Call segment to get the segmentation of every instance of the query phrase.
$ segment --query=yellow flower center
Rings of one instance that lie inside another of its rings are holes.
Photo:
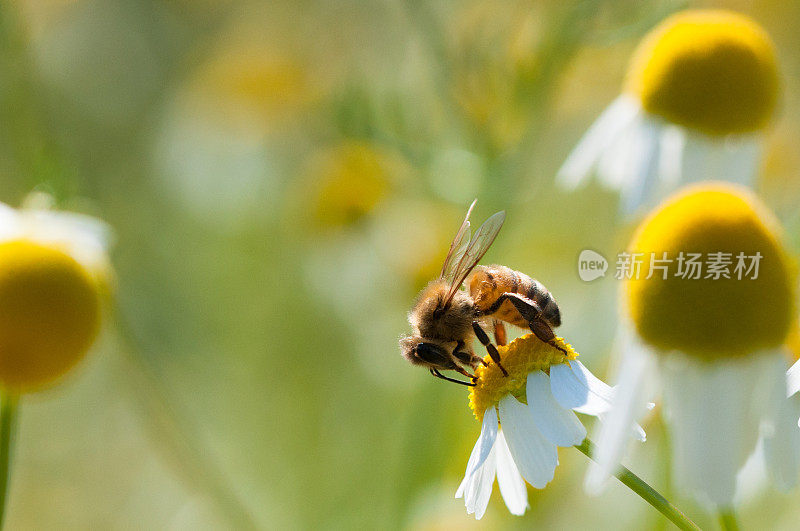
[[[769,36],[754,21],[742,15],[722,10],[688,10],[669,17],[643,40],[633,58],[628,75],[627,90],[638,96],[646,111],[674,123],[712,135],[721,135],[750,132],[763,128],[772,117],[779,91],[779,77],[775,51]]]
[[[52,382],[61,376],[83,357],[98,333],[100,318],[100,303],[97,285],[85,269],[69,255],[59,250],[33,242],[20,240],[0,243],[0,384],[15,391],[30,391]]]
[[[475,372],[477,378],[476,385],[469,390],[469,404],[478,420],[482,420],[484,412],[490,407],[494,406],[504,397],[511,394],[523,401],[526,401],[526,386],[528,374],[536,370],[548,370],[550,366],[576,359],[579,355],[562,338],[556,337],[555,342],[567,351],[568,355],[553,346],[540,340],[533,333],[518,338],[507,345],[497,347],[503,367],[507,370],[509,376],[504,376],[497,364],[493,362],[488,355],[485,359],[488,365],[479,367]]]
[[[680,351],[707,360],[745,355],[762,349],[779,347],[785,340],[795,317],[795,270],[776,236],[777,222],[769,211],[746,189],[729,184],[709,183],[692,187],[663,204],[639,228],[630,245],[630,263],[640,265],[629,268],[630,278],[625,281],[623,291],[633,323],[639,335],[648,343],[663,351]]]
[[[317,160],[312,170],[313,181],[310,185],[315,187],[314,212],[316,221],[322,226],[338,228],[352,224],[371,212],[384,198],[388,191],[394,162],[389,157],[365,144],[353,142],[338,147],[326,153]]]

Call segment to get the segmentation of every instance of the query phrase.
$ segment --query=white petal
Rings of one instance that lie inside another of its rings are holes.
[[[20,215],[24,236],[46,244],[53,244],[61,246],[75,259],[90,270],[97,272],[104,271],[107,267],[107,250],[110,244],[112,231],[108,225],[95,218],[80,214],[68,212],[43,210],[21,210]]]
[[[0,202],[0,241],[3,241],[19,237],[22,227],[21,218],[19,215],[18,211],[7,205]]]
[[[558,460],[556,446],[545,438],[538,430],[532,418],[526,405],[522,404],[510,395],[503,398],[499,403],[499,414],[506,440],[515,463],[524,478],[535,488],[543,488],[553,479]]]
[[[709,364],[676,354],[662,364],[665,410],[673,432],[676,480],[689,488],[704,494],[716,505],[729,505],[734,498],[737,473],[755,447],[764,410],[767,375],[773,369],[771,360],[758,355],[753,359]]]
[[[800,430],[797,426],[797,420],[800,416],[800,396],[790,396],[781,400],[773,432],[770,437],[764,437],[764,451],[766,463],[773,483],[781,490],[788,491],[796,486],[800,472]]]
[[[493,447],[483,464],[471,475],[465,490],[465,504],[468,514],[474,513],[476,519],[481,519],[488,505],[495,476],[496,464],[496,455]]]
[[[559,170],[556,179],[557,184],[568,189],[573,189],[586,181],[603,152],[613,143],[621,131],[625,129],[639,113],[641,107],[635,99],[627,96],[620,96],[605,109],[598,118],[590,127],[569,155]]]
[[[722,173],[717,177],[721,179],[751,187],[757,178],[761,157],[762,142],[754,134],[725,140],[724,144],[725,155],[723,161]]]
[[[624,214],[633,214],[642,206],[647,203],[650,196],[655,194],[658,184],[658,169],[661,133],[663,126],[656,121],[644,118],[636,136],[630,140],[639,146],[630,152],[632,156],[627,162],[624,168],[625,174],[623,178],[624,185],[620,205]]]
[[[550,369],[551,392],[561,406],[582,413],[596,416],[611,409],[614,391],[610,386],[596,377],[578,360],[574,360],[566,364],[553,365]]]
[[[684,151],[681,170],[683,183],[695,182],[706,180],[719,180],[733,182],[750,187],[755,180],[761,156],[761,150],[757,136],[751,135],[721,139],[714,138],[698,133],[686,131],[687,140]]]
[[[774,365],[769,372],[765,371],[766,379],[760,384],[770,390],[765,418],[762,419],[760,432],[762,437],[764,460],[771,479],[778,488],[787,492],[796,485],[800,471],[800,431],[797,427],[797,420],[800,416],[800,397],[791,392],[788,374],[783,371],[785,357],[781,349],[773,352]],[[775,380],[769,381],[770,376]]]
[[[636,425],[636,421],[644,415],[647,409],[647,394],[651,376],[654,371],[654,362],[648,352],[639,349],[637,344],[627,343],[618,378],[619,383],[615,388],[613,408],[605,415],[599,429],[597,444],[596,466],[591,464],[585,482],[585,490],[591,494],[596,494],[603,490],[608,479],[615,471],[619,465],[629,441],[631,431]]]
[[[800,391],[800,361],[796,361],[792,366],[787,372],[787,388],[789,396],[790,396]]]
[[[497,468],[497,479],[499,488],[502,496],[510,512],[515,515],[523,515],[528,507],[528,502],[527,489],[524,481],[512,457],[502,430],[500,430],[495,445]]]
[[[604,151],[597,165],[597,173],[600,183],[607,188],[621,190],[620,207],[625,211],[638,206],[652,191],[657,182],[657,175],[660,145],[660,132],[664,126],[662,121],[654,119],[641,111],[630,122],[615,138],[613,143]]]
[[[660,196],[664,196],[679,186],[681,181],[681,162],[683,158],[683,152],[686,142],[685,130],[680,127],[672,125],[667,125],[663,128],[660,140],[659,163],[659,167],[658,172],[660,176],[661,183]]]
[[[579,444],[586,438],[586,429],[572,411],[561,406],[555,399],[552,393],[548,376],[541,371],[534,371],[528,375],[526,388],[528,408],[539,431],[555,445],[565,447]]]
[[[478,451],[477,457],[471,469],[468,465],[467,475],[471,471],[481,466],[489,454],[497,436],[498,430],[498,421],[496,407],[490,407],[485,411],[480,435],[475,447]]]
[[[466,486],[470,477],[479,467],[483,465],[489,454],[497,436],[498,428],[498,422],[497,413],[495,407],[490,407],[485,411],[480,435],[470,455],[467,466],[465,476],[455,495],[456,498],[462,497]]]

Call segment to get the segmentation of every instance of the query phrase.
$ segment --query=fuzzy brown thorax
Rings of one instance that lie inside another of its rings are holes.
[[[432,338],[451,341],[463,340],[472,336],[472,322],[475,317],[475,310],[472,300],[466,292],[458,290],[445,308],[444,303],[449,290],[449,285],[445,280],[437,279],[428,284],[421,293],[414,307],[409,315],[409,322],[419,333],[424,338]]]

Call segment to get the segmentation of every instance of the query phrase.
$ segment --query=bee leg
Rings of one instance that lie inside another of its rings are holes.
[[[482,358],[470,351],[461,350],[464,346],[463,341],[459,341],[459,345],[453,353],[453,356],[460,362],[464,365],[469,366],[474,369],[480,364],[488,365]]]
[[[442,374],[435,368],[430,368],[430,373],[435,376],[444,380],[455,383],[467,386],[475,386],[475,383],[465,382],[447,377]]]
[[[469,378],[474,381],[478,378],[474,375],[469,374],[466,370],[458,366],[455,370],[461,374]]]
[[[563,353],[568,356],[568,352],[562,347],[555,342],[555,335],[550,325],[541,319],[541,310],[535,302],[520,295],[511,293],[505,293],[497,299],[508,299],[522,316],[522,317],[528,321],[531,331],[541,340],[549,344]]]
[[[568,352],[562,347],[555,342],[555,335],[554,333],[548,324],[541,320],[535,320],[537,321],[530,322],[529,325],[532,331],[538,338],[564,353],[565,356],[568,356]]]
[[[488,336],[477,321],[472,322],[473,329],[478,339],[486,348],[491,358],[498,366],[501,370],[504,376],[508,376],[508,373],[501,363],[501,357],[495,346],[491,342]]]
[[[498,320],[494,320],[493,324],[494,326],[494,332],[495,340],[496,344],[502,346],[507,344],[507,335],[505,327],[502,321]]]

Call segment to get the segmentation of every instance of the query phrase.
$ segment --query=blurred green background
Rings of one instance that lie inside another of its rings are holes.
[[[584,130],[619,92],[629,55],[640,37],[667,14],[686,7],[719,6],[743,11],[765,26],[777,44],[785,85],[780,116],[770,132],[759,191],[786,223],[789,242],[800,249],[800,2],[769,0],[691,3],[659,0],[597,1],[442,1],[4,0],[0,3],[0,199],[16,206],[33,188],[53,193],[60,207],[95,214],[114,226],[119,310],[93,354],[61,386],[24,400],[9,502],[9,529],[412,528],[660,529],[668,526],[654,510],[617,483],[597,499],[581,492],[587,458],[572,449],[562,449],[555,479],[544,491],[529,489],[531,510],[522,518],[509,516],[496,488],[486,516],[477,524],[453,496],[480,428],[468,408],[466,392],[410,366],[399,355],[396,338],[407,331],[406,314],[419,288],[435,274],[471,198],[479,198],[473,221],[507,209],[507,223],[486,259],[524,271],[544,282],[558,299],[565,322],[560,330],[595,374],[608,376],[616,326],[616,288],[613,274],[590,284],[579,281],[574,264],[581,249],[592,248],[611,258],[623,248],[632,226],[618,218],[615,195],[596,186],[571,194],[553,189],[553,174]],[[627,463],[705,527],[715,525],[688,496],[669,487],[669,440],[657,412],[646,425],[649,441],[636,447]],[[795,529],[800,518],[800,493],[780,494],[749,482],[741,516],[745,528]]]

